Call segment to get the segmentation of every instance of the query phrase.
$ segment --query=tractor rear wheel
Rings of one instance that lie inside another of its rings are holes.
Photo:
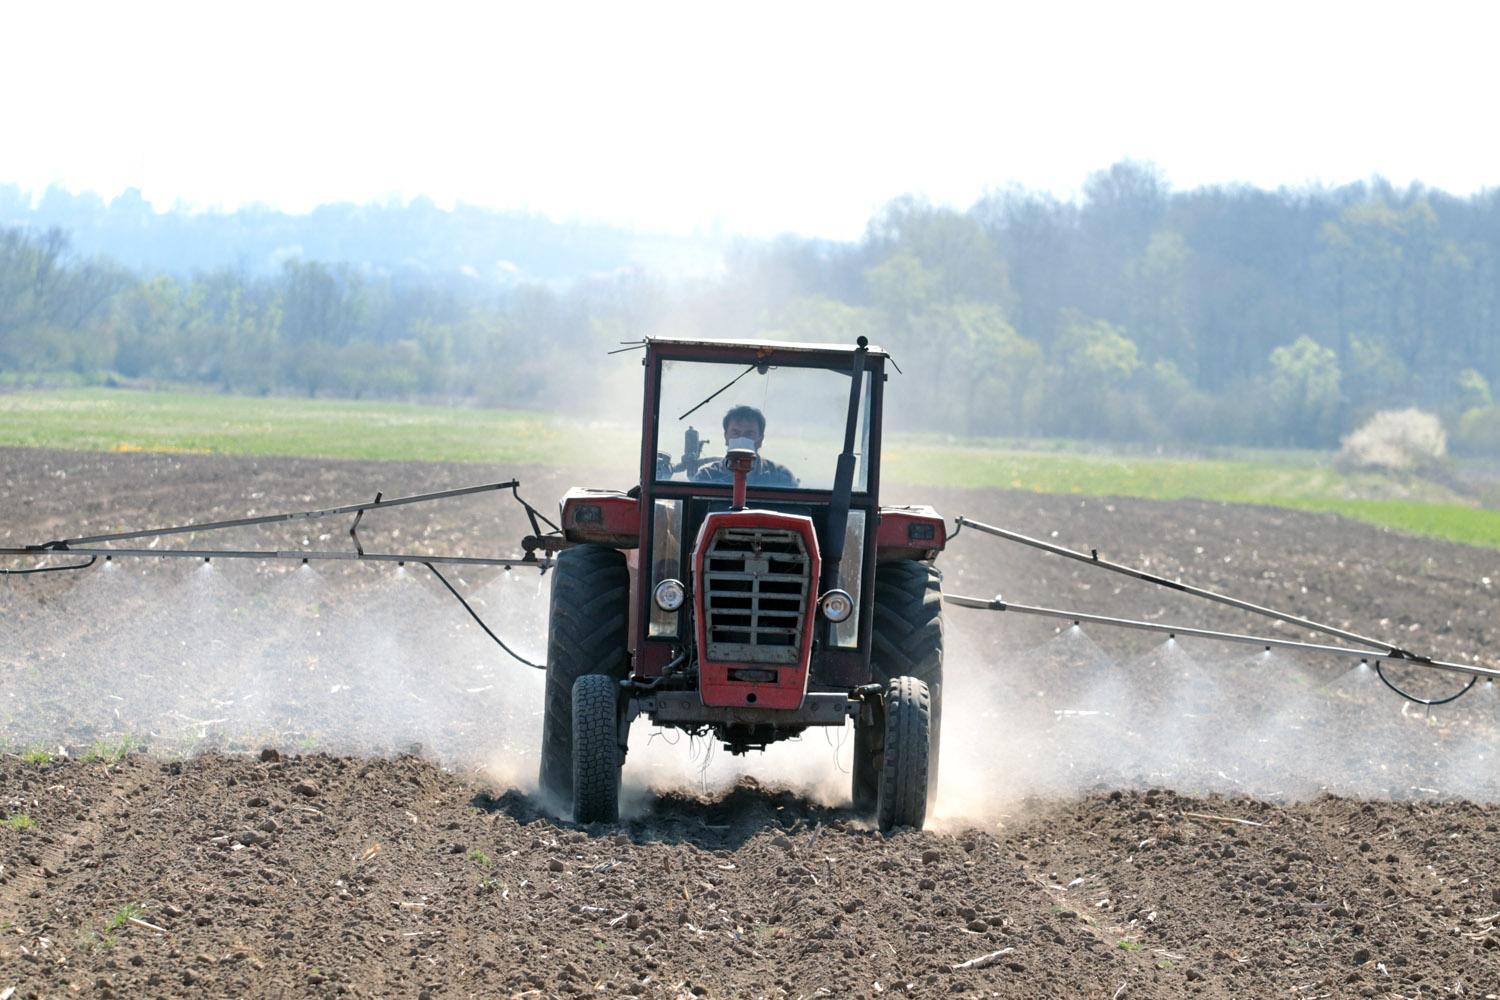
[[[911,677],[897,677],[889,684],[884,699],[884,736],[878,783],[877,818],[879,829],[886,832],[902,826],[920,829],[924,824],[929,800],[931,736],[931,703],[929,687],[921,680]]]
[[[888,686],[894,678],[905,676],[924,681],[930,694],[931,738],[928,785],[928,809],[934,804],[938,786],[943,684],[943,639],[941,573],[928,563],[908,560],[877,565],[872,642],[872,679]],[[877,761],[861,764],[861,731],[856,726],[853,777],[855,809],[867,815],[875,810],[879,769]],[[864,733],[864,758],[873,751],[871,735]]]
[[[624,753],[620,741],[620,687],[613,678],[597,674],[578,677],[572,692],[572,753],[573,817],[577,823],[612,823],[617,820],[620,779]]]
[[[623,552],[602,546],[580,545],[559,552],[552,576],[540,771],[540,790],[561,811],[570,812],[573,802],[573,693],[576,680],[587,675],[602,675],[617,682],[628,674],[627,635],[629,615],[629,577]]]

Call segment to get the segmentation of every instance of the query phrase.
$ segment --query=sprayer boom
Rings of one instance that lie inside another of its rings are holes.
[[[1492,681],[1500,677],[1500,669],[1433,659],[1364,635],[1167,578],[1100,558],[1096,548],[1086,553],[995,526],[959,516],[955,535],[965,527],[1162,587],[1368,647],[1364,649],[1151,622],[1006,602],[999,594],[991,599],[947,594],[943,600],[957,606],[996,611],[1004,611],[1070,621],[1075,624],[1088,623],[1180,636],[1288,649],[1373,661],[1380,676],[1396,693],[1425,705],[1442,703],[1410,696],[1386,679],[1381,667],[1384,661],[1420,666],[1466,675],[1472,679],[1455,698],[1468,691],[1480,677]]]
[[[1500,678],[1500,670],[1474,665],[1462,664],[1403,654],[1374,652],[1340,646],[1150,622],[1106,616],[1083,612],[1022,605],[1006,602],[998,595],[991,600],[957,595],[945,595],[945,601],[958,606],[1061,619],[1077,624],[1088,623],[1166,634],[1173,638],[1182,636],[1261,646],[1266,649],[1279,648],[1305,651],[1371,661],[1386,660],[1423,666],[1492,680]]]
[[[360,521],[367,511],[443,500],[509,489],[530,517],[535,537],[542,535],[539,518],[556,530],[556,525],[541,515],[518,495],[518,479],[388,499],[378,492],[374,500],[319,509],[247,517],[58,539],[29,546],[0,548],[0,556],[25,556],[38,557],[56,553],[91,557],[89,562],[52,569],[83,568],[101,556],[111,560],[114,556],[239,559],[321,561],[325,560],[497,566],[507,568],[522,566],[540,567],[550,564],[548,559],[538,559],[533,548],[515,558],[450,556],[366,552],[357,533]],[[103,543],[160,538],[171,535],[312,520],[353,513],[355,517],[349,531],[354,551],[241,549],[168,549],[109,546]],[[24,570],[0,570],[4,572],[28,572]]]

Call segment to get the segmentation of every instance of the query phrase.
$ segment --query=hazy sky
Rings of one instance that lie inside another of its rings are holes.
[[[986,189],[1013,183],[1072,195],[1088,173],[1126,156],[1156,161],[1177,188],[1239,180],[1263,186],[1356,180],[1376,173],[1465,193],[1500,184],[1500,60],[1494,56],[1500,6],[1483,3],[1016,3],[1012,4],[646,3],[540,4],[110,3],[32,3],[7,6],[0,55],[0,182],[97,190],[106,196],[136,185],[161,208],[178,199],[207,208],[259,201],[296,212],[326,201],[421,196],[678,231],[716,227],[760,236],[785,231],[836,237],[858,236],[874,208],[903,192],[965,207]]]

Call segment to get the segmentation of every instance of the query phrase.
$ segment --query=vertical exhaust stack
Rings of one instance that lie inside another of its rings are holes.
[[[744,509],[746,504],[747,478],[755,460],[756,454],[753,448],[732,447],[726,452],[725,465],[733,474],[731,510],[740,511]]]
[[[842,453],[838,457],[828,517],[827,544],[819,590],[824,593],[839,588],[841,581],[840,571],[851,502],[855,463],[854,449],[858,423],[863,377],[866,367],[868,340],[862,336],[857,338],[851,369],[851,382]]]

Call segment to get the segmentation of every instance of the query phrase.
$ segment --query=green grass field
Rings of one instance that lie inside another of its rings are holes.
[[[0,446],[47,447],[79,450],[197,452],[386,460],[417,460],[599,467],[602,475],[631,474],[639,448],[634,425],[570,421],[531,412],[343,401],[235,397],[209,394],[87,389],[0,394]],[[927,436],[897,436],[888,440],[884,468],[885,482],[921,486],[1017,489],[1035,492],[1170,499],[1191,498],[1262,504],[1333,513],[1412,534],[1500,548],[1500,511],[1478,507],[1439,484],[1374,475],[1344,475],[1315,453],[1252,452],[1237,458],[1194,459],[1060,450],[1067,446],[1048,441],[1044,450],[1019,447],[1016,442],[954,441]]]

